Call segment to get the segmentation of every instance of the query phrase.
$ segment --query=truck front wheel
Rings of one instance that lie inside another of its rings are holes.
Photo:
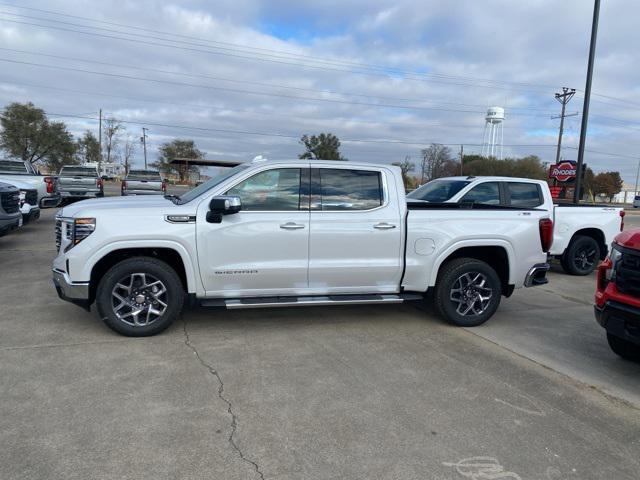
[[[438,277],[434,297],[435,306],[438,313],[449,322],[457,326],[468,327],[477,326],[487,321],[496,311],[500,303],[502,290],[501,281],[494,269],[485,262],[471,258],[459,258],[446,263]]]
[[[154,335],[164,330],[180,315],[185,296],[181,281],[175,270],[163,261],[150,257],[132,257],[119,262],[109,269],[100,281],[96,293],[96,303],[100,316],[108,327],[125,336],[137,337]]]

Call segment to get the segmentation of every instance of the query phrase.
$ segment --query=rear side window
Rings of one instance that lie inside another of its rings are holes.
[[[301,173],[299,168],[285,168],[281,169],[274,169],[260,172],[241,182],[226,192],[227,195],[240,196],[243,211],[287,211],[298,210],[301,206],[301,198],[300,183]],[[302,209],[308,208],[303,204]]]
[[[384,200],[382,186],[381,173],[377,171],[338,169],[320,169],[319,185],[315,185],[316,194],[319,188],[320,195],[314,195],[312,202],[312,208],[316,210],[330,211],[353,210],[369,210],[381,206]]]
[[[481,204],[496,205],[500,205],[500,193],[499,184],[496,182],[485,182],[474,187],[462,197],[461,202],[469,202]]]
[[[506,182],[507,189],[510,199],[510,205],[514,206],[531,208],[539,206],[544,203],[541,190],[539,185],[533,183],[511,182]]]

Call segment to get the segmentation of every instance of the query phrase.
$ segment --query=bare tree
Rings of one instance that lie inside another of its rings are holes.
[[[421,163],[421,184],[427,181],[444,176],[450,168],[447,168],[452,162],[451,150],[444,145],[432,143],[429,147],[421,151],[422,156]]]
[[[110,163],[120,140],[120,136],[125,129],[123,125],[116,119],[112,117],[107,117],[103,122],[103,143],[106,154],[106,162]]]
[[[411,157],[406,155],[404,161],[400,162],[396,162],[392,163],[392,165],[400,167],[403,180],[406,189],[412,187],[411,183],[410,172],[415,171],[415,164],[411,161]]]
[[[136,144],[132,136],[127,134],[124,140],[122,151],[122,157],[124,161],[125,177],[129,172],[132,157],[135,152]]]

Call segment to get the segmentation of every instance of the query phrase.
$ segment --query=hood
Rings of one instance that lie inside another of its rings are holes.
[[[105,197],[80,201],[64,207],[58,211],[58,215],[65,217],[97,217],[103,214],[116,214],[120,216],[133,216],[157,214],[194,214],[198,203],[192,202],[187,205],[177,205],[161,196],[148,196]]]
[[[0,172],[0,181],[7,183],[13,184],[16,182],[28,185],[30,189],[38,188],[37,186],[44,183],[44,177],[25,175],[17,175],[1,174]]]
[[[33,184],[31,183],[16,179],[3,179],[2,181],[3,183],[12,185],[19,189],[24,190],[37,190]]]
[[[640,229],[632,229],[630,230],[626,230],[620,233],[615,237],[614,242],[623,247],[635,250],[640,250]]]

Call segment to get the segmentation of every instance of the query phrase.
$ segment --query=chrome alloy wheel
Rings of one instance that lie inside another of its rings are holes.
[[[493,290],[487,286],[487,279],[482,273],[476,272],[469,272],[462,275],[456,279],[450,292],[450,300],[457,305],[456,312],[461,315],[480,315],[486,311],[490,303],[493,296]]]
[[[133,273],[119,280],[112,290],[111,295],[113,312],[119,320],[134,327],[151,325],[163,315],[167,308],[167,289],[161,281],[149,274],[143,273]]]

